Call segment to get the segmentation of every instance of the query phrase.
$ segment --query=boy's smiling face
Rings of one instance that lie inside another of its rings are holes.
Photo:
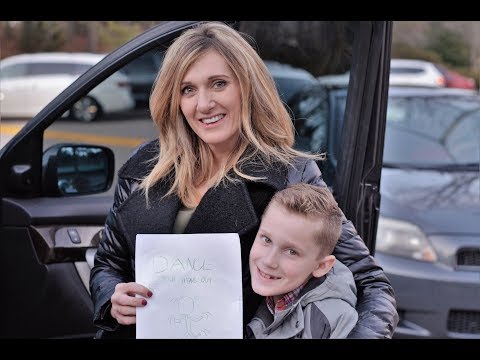
[[[319,224],[301,215],[291,213],[278,203],[274,202],[268,206],[263,218],[250,252],[249,263],[253,290],[258,294],[265,296],[273,296],[277,298],[295,289],[304,283],[312,276],[319,277],[324,275],[332,267],[324,262],[326,257],[322,257],[319,242],[315,238]]]

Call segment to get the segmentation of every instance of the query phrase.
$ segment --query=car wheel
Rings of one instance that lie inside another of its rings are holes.
[[[73,105],[71,110],[71,114],[74,119],[85,122],[90,122],[96,120],[99,116],[101,112],[100,106],[96,100],[89,96],[87,96],[82,98]]]

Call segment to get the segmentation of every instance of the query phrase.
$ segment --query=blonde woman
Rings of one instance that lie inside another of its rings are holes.
[[[149,297],[158,296],[142,285],[134,282],[135,236],[139,233],[238,233],[241,240],[244,311],[244,325],[250,321],[262,298],[252,291],[248,257],[264,210],[274,193],[293,183],[304,182],[326,187],[315,161],[322,156],[302,153],[293,149],[294,128],[267,68],[254,49],[242,35],[223,23],[208,22],[186,31],[169,47],[150,98],[150,111],[159,131],[159,139],[145,144],[121,167],[113,205],[106,221],[104,235],[99,245],[91,275],[90,287],[94,306],[94,323],[99,329],[97,337],[135,337],[136,307],[147,306]],[[381,269],[375,262],[350,221],[343,217],[341,236],[333,253],[337,259],[347,265],[353,273],[357,287],[359,320],[349,337],[390,338],[398,320],[392,287]]]

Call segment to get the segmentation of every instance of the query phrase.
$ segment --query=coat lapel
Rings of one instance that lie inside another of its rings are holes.
[[[185,230],[185,233],[237,233],[241,235],[246,232],[257,226],[259,221],[252,203],[246,186],[244,182],[239,182],[225,186],[221,183],[218,187],[209,189],[200,202]]]
[[[256,213],[251,199],[246,180],[238,176],[231,170],[228,176],[234,179],[234,183],[221,184],[215,188],[209,189],[204,196],[185,229],[185,233],[202,233],[209,232],[216,233],[220,232],[229,233],[238,233],[240,236],[259,225],[259,219]],[[284,188],[286,185],[286,170],[280,166],[267,166],[257,161],[251,161],[241,169],[247,175],[261,178],[260,182],[270,186],[277,190]]]
[[[127,237],[128,243],[132,245],[131,249],[134,253],[136,234],[159,234],[172,233],[176,215],[181,205],[180,199],[175,195],[170,195],[164,198],[161,197],[168,192],[167,185],[163,182],[159,182],[152,187],[149,192],[149,207],[146,206],[146,198],[142,191],[136,190],[117,210],[117,219],[122,231]]]

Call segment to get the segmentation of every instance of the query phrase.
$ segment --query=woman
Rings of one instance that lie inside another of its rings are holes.
[[[99,328],[98,337],[135,337],[136,307],[145,306],[152,294],[148,288],[134,282],[135,235],[141,233],[238,233],[241,240],[244,311],[244,325],[249,322],[262,299],[251,290],[248,257],[264,209],[274,193],[292,183],[303,182],[325,186],[315,160],[322,156],[302,153],[293,149],[294,128],[266,66],[250,44],[237,32],[224,24],[211,22],[186,31],[169,47],[150,99],[151,114],[159,130],[159,139],[143,145],[121,168],[113,206],[107,218],[103,238],[99,245],[91,275],[90,287],[94,305],[94,324]],[[382,270],[375,262],[350,221],[343,219],[341,236],[333,254],[353,271],[357,287],[359,320],[349,337],[390,338],[398,321],[393,290]]]

